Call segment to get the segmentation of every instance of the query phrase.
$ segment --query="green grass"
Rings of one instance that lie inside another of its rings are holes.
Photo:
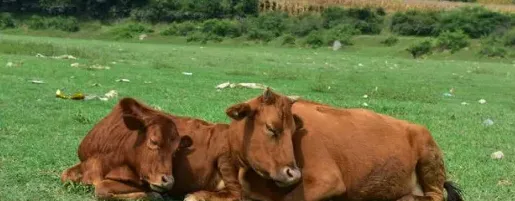
[[[217,91],[214,86],[227,81],[263,83],[284,94],[301,96],[309,99],[343,107],[361,107],[365,101],[372,110],[425,125],[429,128],[444,152],[449,178],[461,185],[468,201],[496,200],[501,201],[514,200],[515,185],[497,185],[500,180],[515,182],[515,98],[515,67],[508,61],[476,60],[472,54],[463,53],[464,60],[451,59],[439,54],[432,59],[416,60],[409,58],[409,53],[399,51],[400,44],[393,47],[367,47],[366,43],[382,40],[366,38],[352,47],[336,52],[323,48],[317,50],[254,45],[210,44],[206,45],[167,43],[155,44],[148,40],[143,43],[6,35],[0,35],[0,200],[93,200],[91,188],[74,185],[62,185],[59,180],[61,172],[77,162],[77,146],[92,126],[111,110],[118,99],[103,102],[98,100],[82,101],[55,99],[55,91],[59,89],[68,94],[78,92],[101,95],[112,89],[117,90],[121,97],[131,96],[175,114],[198,117],[215,122],[229,122],[223,111],[230,105],[257,95],[262,91],[249,89],[229,89]],[[76,62],[90,65],[97,64],[110,66],[111,70],[89,70],[69,66]],[[73,54],[78,60],[64,60],[34,57],[38,53],[49,55]],[[502,150],[506,157],[501,160],[490,159],[490,153]],[[456,96],[449,98],[442,95],[452,87],[456,88]],[[481,123],[488,118],[496,122],[487,128]],[[31,84],[32,79],[44,80],[46,84]],[[122,78],[130,79],[128,83],[114,81]],[[477,103],[480,98],[487,99],[487,104]],[[12,61],[16,66],[5,66]],[[190,77],[182,72],[192,72]],[[368,100],[362,97],[368,93]],[[470,105],[460,105],[466,101]]]

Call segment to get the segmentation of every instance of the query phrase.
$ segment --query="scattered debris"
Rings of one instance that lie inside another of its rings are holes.
[[[14,63],[12,62],[7,62],[6,67],[13,67],[14,65]]]
[[[470,104],[466,102],[462,102],[461,105],[468,105]]]
[[[454,96],[450,93],[444,93],[443,95],[447,97],[451,97]]]
[[[486,100],[484,99],[480,99],[478,102],[481,104],[485,104],[486,102]]]
[[[104,66],[96,64],[93,65],[88,67],[88,69],[103,70],[108,70],[111,68],[108,66]]]
[[[19,67],[23,65],[23,61],[19,62],[8,62],[6,63],[6,67]]]
[[[114,65],[118,63],[114,61],[110,63]]]
[[[163,111],[161,107],[156,105],[150,105],[155,109],[161,111]]]
[[[337,40],[333,42],[333,46],[332,47],[333,51],[336,51],[340,49],[342,45],[340,41],[338,40]]]
[[[490,126],[494,124],[493,120],[489,119],[486,119],[483,123],[483,125],[488,126]]]
[[[79,92],[80,93],[76,93],[71,96],[67,96],[58,89],[56,92],[56,96],[57,98],[66,99],[79,100],[83,100],[85,99],[85,95]]]
[[[189,76],[193,74],[194,73],[188,72],[182,72],[183,75],[188,75]]]
[[[102,85],[98,83],[94,83],[94,84],[91,85],[93,86],[100,86]]]
[[[41,80],[31,80],[32,83],[37,84],[44,84],[45,82]]]
[[[491,156],[492,159],[500,159],[504,158],[504,155],[502,151],[499,151],[492,153]]]
[[[65,55],[56,56],[52,56],[51,58],[58,59],[70,59],[74,60],[77,59],[77,58],[71,55],[69,55],[65,54]],[[46,56],[42,54],[38,53],[37,52],[36,57],[41,58],[46,58]]]
[[[73,63],[69,66],[74,67],[78,67],[81,65],[78,63]]]
[[[139,40],[143,40],[149,36],[146,34],[142,34],[140,35],[139,36]]]
[[[366,93],[364,96],[363,94],[363,98],[366,98],[364,99],[368,98],[368,96]]]
[[[364,65],[361,63],[358,64],[359,67],[363,67]]]
[[[369,106],[365,101],[362,105],[362,106],[367,107]]]
[[[497,184],[497,185],[502,186],[511,186],[512,184],[512,182],[506,179],[502,179],[504,180],[499,180]]]
[[[130,82],[130,80],[128,79],[118,79],[115,81],[120,82]]]
[[[153,82],[149,81],[144,81],[144,84],[151,84]]]
[[[68,96],[64,94],[61,90],[57,90],[56,93],[56,97],[63,99],[82,100],[89,100],[98,99],[102,101],[106,101],[110,99],[114,98],[118,96],[118,94],[116,90],[111,90],[103,96],[98,96],[93,94],[87,95],[82,94],[84,93],[76,93],[71,96]]]
[[[242,88],[261,89],[266,89],[264,88],[268,87],[262,84],[256,83],[234,83],[227,82],[220,84],[215,87],[215,88],[219,89],[223,89],[228,87],[231,88],[237,88],[235,87]]]

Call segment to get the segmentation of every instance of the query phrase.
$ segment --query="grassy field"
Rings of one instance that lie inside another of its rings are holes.
[[[258,95],[262,91],[250,89],[225,89],[217,92],[215,86],[224,82],[250,82],[263,83],[284,94],[295,95],[341,107],[367,107],[375,111],[426,125],[431,131],[444,152],[449,178],[462,186],[467,201],[514,201],[515,185],[515,134],[515,66],[509,62],[477,61],[465,51],[450,59],[445,55],[423,60],[414,60],[398,48],[377,47],[361,48],[359,43],[354,47],[341,51],[302,49],[252,45],[248,46],[227,44],[215,45],[136,43],[42,37],[0,35],[0,200],[93,200],[91,189],[80,186],[65,186],[58,181],[61,172],[78,161],[76,151],[81,140],[94,124],[107,114],[120,97],[130,96],[174,114],[193,116],[216,122],[229,122],[223,111],[229,105]],[[78,101],[55,98],[57,88],[68,94],[78,92],[101,95],[111,90],[117,90],[119,97],[105,102],[98,100]],[[109,70],[96,70],[70,66],[72,63],[109,66]],[[70,54],[78,58],[74,60],[35,57],[37,52],[47,56]],[[490,159],[490,153],[501,150],[506,156],[501,160]],[[443,95],[451,88],[455,88],[455,96],[447,97]],[[495,123],[489,127],[482,124],[488,118]],[[45,84],[33,84],[30,80],[42,80]],[[115,82],[123,77],[131,82]],[[487,104],[479,104],[478,99],[486,99]],[[459,56],[468,60],[456,60]],[[183,72],[193,73],[186,76]]]

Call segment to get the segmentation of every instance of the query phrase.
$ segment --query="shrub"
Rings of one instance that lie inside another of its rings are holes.
[[[440,34],[437,39],[437,42],[436,47],[440,49],[441,50],[450,50],[452,54],[453,53],[454,53],[468,46],[469,46],[468,36],[462,31],[461,30],[455,32],[445,31]]]
[[[116,34],[115,38],[117,39],[121,39],[132,38],[136,36],[134,35],[145,33],[152,33],[155,31],[152,29],[148,28],[145,26],[141,24],[137,23],[132,23],[124,25],[113,29],[112,32]]]
[[[13,28],[17,27],[16,26],[14,19],[10,13],[0,13],[0,29]]]
[[[479,55],[489,57],[496,57],[503,58],[507,55],[507,50],[501,47],[502,42],[500,38],[494,36],[490,36],[481,40],[481,48],[479,52],[478,51]]]
[[[503,58],[506,56],[507,52],[507,50],[501,47],[497,46],[483,46],[479,52],[480,55],[490,57],[496,57]]]
[[[54,17],[48,19],[48,25],[46,25],[50,28],[55,28],[63,31],[70,32],[75,32],[79,31],[79,23],[77,19],[73,17]]]
[[[437,35],[439,32],[438,26],[439,18],[439,13],[435,12],[425,12],[414,10],[411,11],[395,13],[392,17],[391,21],[390,30],[395,33],[402,35],[427,36]]]
[[[40,16],[34,15],[32,16],[31,16],[27,24],[30,29],[38,30],[43,29],[47,29],[48,27],[46,21],[45,23],[45,19]]]
[[[281,36],[290,26],[291,21],[287,14],[283,12],[268,12],[256,17],[252,17],[246,18],[242,24],[242,28],[243,32],[247,32],[248,36],[248,39],[253,40],[260,40],[266,42],[270,41],[275,38]]]
[[[399,39],[395,36],[390,36],[384,40],[383,39],[380,43],[385,45],[388,46],[392,46],[398,43]]]
[[[440,22],[439,29],[452,31],[462,30],[468,35],[472,38],[478,38],[489,35],[494,32],[500,29],[506,29],[511,27],[513,21],[510,16],[497,12],[491,11],[485,8],[479,7],[463,7],[465,8],[458,9],[451,11],[443,13],[441,17]]]
[[[353,35],[357,34],[360,32],[353,27],[353,26],[346,24],[341,24],[328,30],[325,34],[325,40],[328,45],[331,45],[334,41],[338,40],[343,45],[353,45],[352,40]]]
[[[295,45],[296,38],[292,35],[290,34],[286,34],[288,35],[283,36],[282,41],[282,45]]]
[[[324,34],[320,31],[314,31],[316,32],[311,32],[306,38],[306,39],[305,43],[311,47],[314,48],[318,48],[324,45],[325,43],[323,35]]]
[[[417,43],[416,43],[410,46],[407,50],[413,57],[414,58],[418,58],[424,55],[429,54],[432,52],[433,44],[432,45],[432,40],[428,39],[425,40],[421,42]]]
[[[377,34],[381,31],[385,15],[384,10],[380,9],[362,8],[354,8],[346,9],[339,7],[329,7],[323,11],[322,16],[324,20],[324,28],[331,28],[337,26],[341,24],[349,24],[359,31],[364,34]]]
[[[28,20],[28,25],[30,29],[38,30],[45,29],[55,29],[70,32],[74,32],[79,31],[79,24],[76,18],[72,17],[58,17],[44,18],[40,16],[34,15]]]
[[[193,32],[193,33],[188,35],[186,39],[187,42],[197,42],[202,41],[205,37],[203,33],[199,32]]]
[[[237,37],[241,36],[242,32],[242,28],[238,21],[234,21],[225,19],[220,20],[218,19],[210,19],[212,20],[208,20],[203,23],[202,32],[206,33],[207,34],[211,34],[222,37]]]
[[[503,40],[504,46],[509,47],[515,47],[515,29],[513,29],[503,35]]]
[[[294,20],[294,22],[295,26],[292,26],[292,30],[291,31],[294,35],[302,37],[307,36],[310,32],[315,31],[321,30],[323,27],[323,20],[319,15],[311,13],[305,13]]]

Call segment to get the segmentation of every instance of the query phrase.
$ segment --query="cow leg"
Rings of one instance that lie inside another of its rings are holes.
[[[61,182],[71,181],[72,182],[80,182],[82,178],[81,163],[79,163],[67,169],[62,173],[61,178]]]
[[[325,174],[324,176],[320,175],[316,177],[309,175],[304,175],[301,183],[291,192],[282,200],[284,201],[318,201],[327,200],[334,197],[341,195],[346,192],[346,187],[343,181],[337,172],[335,170],[334,174]]]
[[[142,189],[135,186],[117,181],[111,180],[105,179],[107,180],[103,180],[95,185],[95,196],[101,199],[162,199],[162,196],[160,194],[153,192],[146,192]]]
[[[217,185],[215,192],[205,191],[200,191],[190,194],[186,195],[184,201],[232,201],[241,200],[241,186],[237,179],[237,170],[231,161],[230,154],[224,154],[218,158],[217,163],[218,170],[221,177],[221,181]]]

